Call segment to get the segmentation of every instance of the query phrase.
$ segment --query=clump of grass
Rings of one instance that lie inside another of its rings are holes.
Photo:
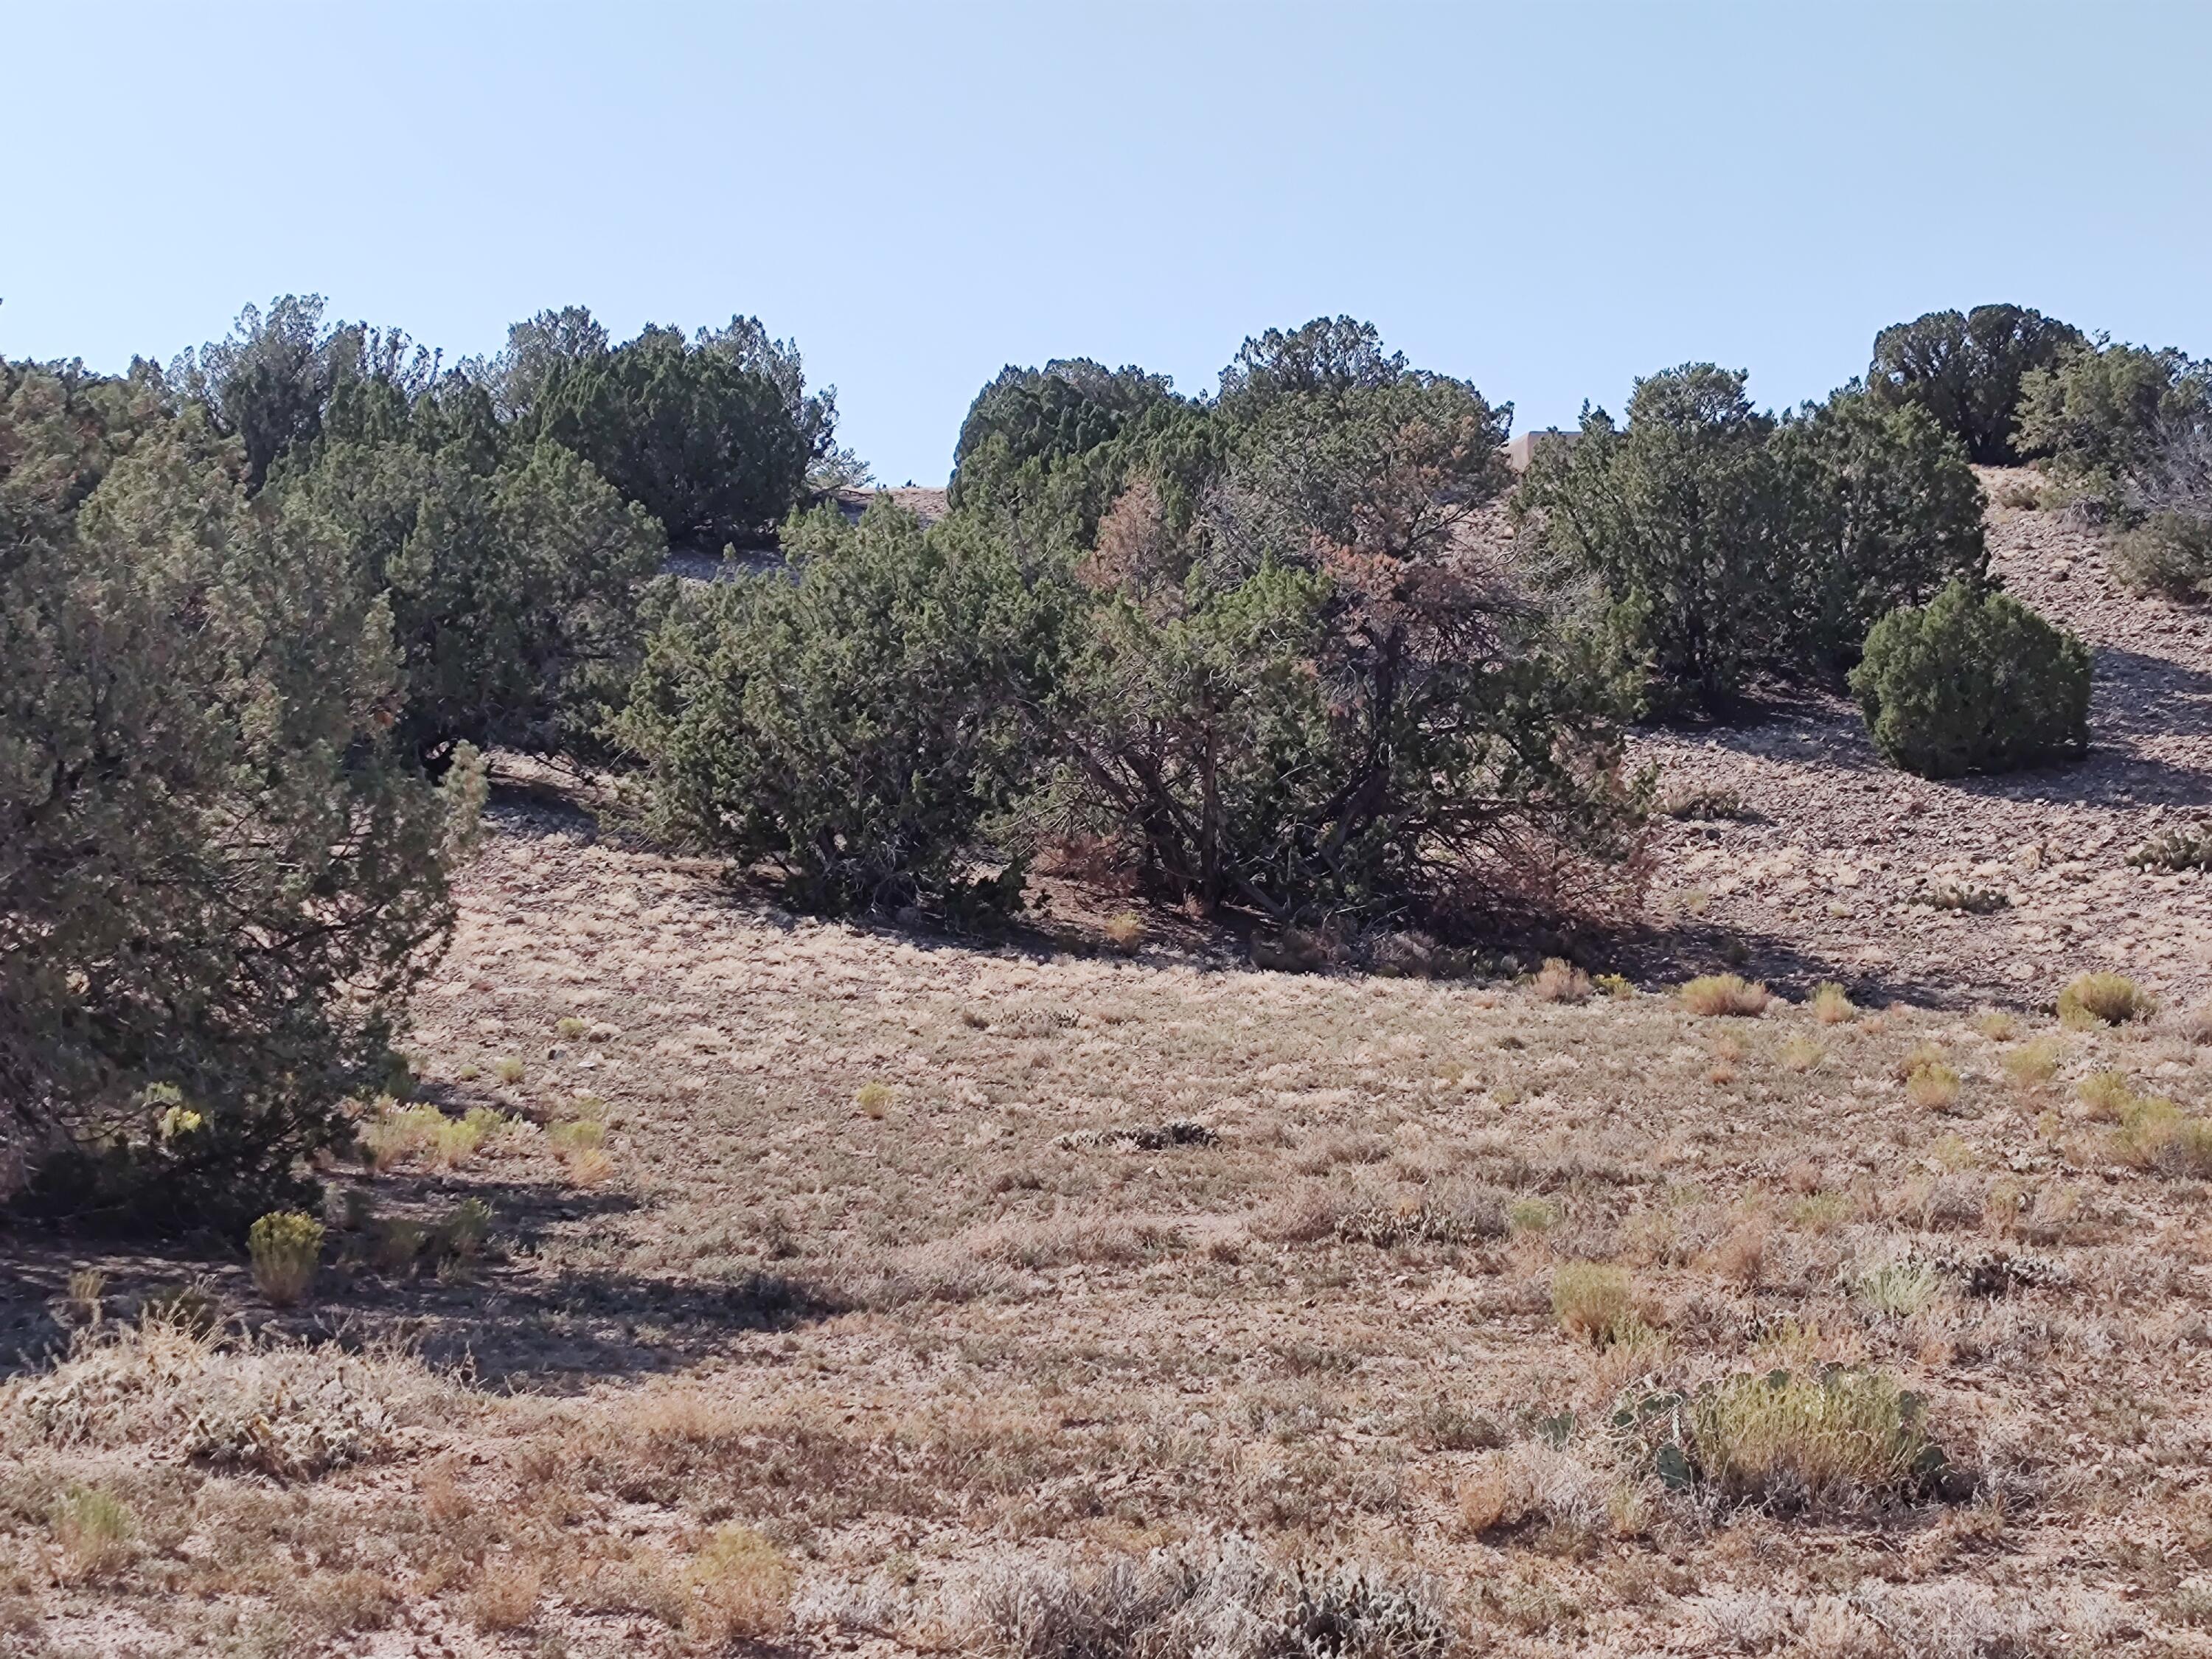
[[[1702,1017],[1755,1017],[1764,1012],[1772,998],[1764,984],[1750,981],[1735,974],[1699,976],[1683,984],[1679,994],[1684,1005],[1692,1013]]]
[[[597,1119],[586,1117],[562,1121],[550,1127],[546,1131],[548,1140],[556,1152],[566,1155],[588,1150],[598,1150],[604,1146],[605,1132],[604,1122]]]
[[[2108,1149],[2114,1161],[2137,1170],[2160,1170],[2200,1179],[2212,1174],[2212,1124],[2185,1114],[2172,1100],[2158,1097],[2132,1099],[2123,1109],[2118,1127],[2110,1133]]]
[[[1559,1326],[1569,1334],[1603,1346],[1626,1334],[1632,1319],[1632,1283],[1626,1270],[1611,1264],[1585,1261],[1565,1263],[1553,1273],[1553,1304]]]
[[[1931,1065],[1942,1063],[1944,1058],[1942,1050],[1933,1042],[1923,1041],[1916,1044],[1894,1066],[1894,1074],[1899,1082],[1908,1080],[1914,1073]]]
[[[1109,945],[1119,954],[1133,957],[1140,952],[1146,936],[1146,929],[1143,920],[1133,912],[1124,911],[1109,917],[1103,925],[1102,931]]]
[[[483,1106],[475,1106],[465,1117],[438,1117],[438,1128],[431,1131],[431,1161],[447,1170],[456,1170],[477,1154],[475,1150],[484,1144],[484,1132],[489,1126],[477,1113],[483,1113]],[[492,1121],[504,1121],[497,1113],[491,1113]]]
[[[565,1041],[577,1041],[584,1038],[590,1028],[586,1021],[575,1016],[567,1016],[556,1021],[555,1030],[556,1036]]]
[[[512,1560],[488,1561],[476,1583],[461,1600],[462,1610],[475,1628],[488,1634],[525,1629],[534,1619],[543,1591],[543,1576],[534,1565]]]
[[[1593,983],[1588,973],[1561,957],[1546,958],[1532,983],[1533,993],[1539,1000],[1556,1003],[1579,1004],[1589,1000],[1593,993]]]
[[[404,1272],[413,1265],[428,1240],[428,1230],[419,1222],[402,1218],[391,1218],[378,1224],[374,1244],[374,1259],[379,1269],[392,1273]]]
[[[272,1212],[259,1218],[249,1230],[248,1243],[253,1282],[266,1299],[276,1307],[289,1307],[301,1299],[312,1285],[325,1232],[321,1222],[301,1212]]]
[[[739,1524],[718,1528],[692,1559],[687,1576],[692,1600],[685,1621],[687,1632],[696,1639],[715,1644],[763,1641],[777,1635],[786,1626],[795,1575],[782,1553],[758,1532]]]
[[[2152,1011],[2151,1000],[2130,978],[2114,972],[2092,972],[2079,975],[2066,987],[2057,1000],[2057,1011],[2062,1024],[2071,1030],[2086,1030],[2122,1025],[2148,1017]]]
[[[113,1494],[98,1487],[74,1486],[54,1502],[49,1512],[50,1528],[64,1557],[70,1578],[94,1578],[111,1573],[127,1559],[137,1532],[136,1518],[127,1504]]]
[[[458,1203],[436,1228],[435,1239],[443,1252],[464,1261],[475,1259],[481,1252],[491,1230],[492,1212],[488,1204],[480,1198],[469,1197]]]
[[[1782,1046],[1780,1052],[1781,1063],[1790,1071],[1802,1073],[1816,1069],[1826,1060],[1826,1052],[1820,1044],[1807,1036],[1798,1035],[1788,1038]]]
[[[2036,1038],[2003,1054],[1999,1063],[2014,1085],[2024,1091],[2033,1091],[2049,1084],[2057,1073],[2061,1059],[2060,1045],[2051,1037]]]
[[[1619,973],[1608,972],[1595,975],[1592,982],[1595,991],[1609,998],[1617,999],[1631,998],[1636,994],[1636,988],[1629,979]]]
[[[85,1325],[98,1325],[102,1316],[102,1298],[106,1284],[106,1274],[98,1268],[81,1268],[71,1272],[67,1280],[66,1304],[73,1317]]]
[[[1838,983],[1829,981],[1822,983],[1816,988],[1810,1004],[1814,1018],[1821,1024],[1832,1025],[1848,1023],[1856,1018],[1857,1012],[1844,988]]]
[[[585,1188],[596,1187],[611,1177],[614,1168],[613,1161],[605,1152],[596,1148],[585,1148],[574,1152],[567,1161],[568,1176],[572,1184]]]
[[[1905,1080],[1906,1098],[1914,1107],[1925,1110],[1948,1110],[1958,1102],[1963,1084],[1959,1072],[1938,1057],[1929,1057],[1910,1071]]]
[[[1735,1226],[1710,1252],[1706,1263],[1720,1278],[1745,1290],[1755,1289],[1765,1273],[1769,1228],[1763,1218],[1753,1217]]]
[[[884,1117],[894,1097],[893,1091],[889,1086],[878,1081],[871,1081],[861,1085],[855,1094],[854,1102],[856,1108],[865,1115],[872,1120],[880,1120]]]
[[[505,1056],[495,1063],[494,1073],[498,1082],[504,1085],[513,1086],[523,1082],[526,1069],[525,1064],[518,1056]]]
[[[1923,1488],[1943,1468],[1943,1457],[1924,1430],[1923,1403],[1885,1373],[1838,1369],[1817,1375],[1782,1370],[1737,1378],[1692,1395],[1681,1407],[1682,1447],[1695,1478],[1728,1500],[1788,1510],[1812,1505],[1855,1508],[1903,1497]]]
[[[1978,1017],[1977,1026],[1982,1036],[1992,1042],[2005,1042],[2015,1040],[2020,1033],[2019,1022],[2014,1015],[2004,1010],[1988,1010]]]
[[[1557,1224],[1560,1218],[1559,1211],[1553,1205],[1540,1197],[1524,1195],[1510,1199],[1504,1208],[1509,1231],[1515,1234],[1546,1232]]]
[[[2076,1085],[2076,1093],[2087,1109],[2092,1121],[2118,1121],[2137,1100],[2137,1094],[2126,1073],[2116,1069],[2104,1069],[2091,1074]]]
[[[1909,1259],[1876,1264],[1858,1273],[1851,1286],[1856,1299],[1875,1313],[1884,1317],[1903,1319],[1916,1316],[1933,1303],[1942,1289],[1942,1278],[1936,1267],[1928,1262]]]

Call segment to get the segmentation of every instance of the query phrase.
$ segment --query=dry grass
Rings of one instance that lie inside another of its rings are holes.
[[[1532,981],[1532,992],[1541,1001],[1574,1005],[1588,1001],[1593,994],[1593,981],[1585,971],[1559,957],[1547,959]]]
[[[2212,1532],[2200,1396],[2202,1061],[2181,1032],[2136,1021],[2053,1037],[1930,1008],[1764,1027],[1691,1018],[1676,994],[1556,1000],[1511,981],[1261,974],[1163,939],[1140,953],[927,939],[781,915],[695,868],[576,836],[499,834],[466,884],[457,956],[422,1000],[421,1104],[368,1113],[388,1140],[380,1170],[348,1170],[313,1312],[277,1322],[368,1349],[245,1340],[212,1303],[176,1326],[141,1324],[145,1264],[88,1249],[33,1263],[38,1298],[10,1311],[70,1352],[0,1391],[0,1649],[19,1605],[57,1651],[367,1651],[672,1655],[711,1650],[1166,1653],[1190,1600],[1283,1641],[1300,1606],[1518,1659],[1571,1652],[2169,1652],[2193,1638],[2179,1622]],[[1929,1646],[2015,1632],[1977,1599],[2006,1574],[2041,1608],[2123,1597],[2128,1622],[2067,1622],[2062,1647]],[[55,1501],[78,1489],[109,1493],[131,1517],[128,1545],[79,1565],[57,1540]],[[1970,1079],[1940,1125],[1906,1091],[1933,1063]],[[465,1158],[441,1163],[440,1127],[505,1106]],[[2133,1080],[2100,1121],[2075,1085],[2108,1070]],[[238,1265],[215,1260],[216,1293],[265,1319]],[[1963,1467],[1942,1480],[1903,1453],[1939,1438]],[[459,1378],[374,1345],[404,1328]],[[498,1058],[528,1054],[528,1086],[495,1091]],[[549,1054],[546,1035],[573,1017],[587,1040]]]
[[[1692,1396],[1681,1413],[1685,1447],[1698,1478],[1725,1500],[1787,1509],[1812,1506],[1853,1509],[1898,1500],[1922,1488],[1942,1465],[1940,1453],[1926,1434],[1920,1402],[1889,1376],[1878,1372],[1838,1370],[1819,1376],[1790,1372],[1739,1376]]]
[[[1816,988],[1810,1005],[1814,1018],[1823,1025],[1833,1025],[1849,1023],[1856,1017],[1857,1012],[1844,988],[1834,982],[1823,982]]]
[[[1700,1016],[1755,1017],[1764,1013],[1772,999],[1765,986],[1747,981],[1734,974],[1702,976],[1686,982],[1678,992],[1683,1004],[1692,1013]]]
[[[1140,951],[1146,940],[1147,930],[1142,919],[1133,912],[1123,911],[1110,917],[1102,925],[1101,932],[1109,946],[1121,956],[1134,957]]]
[[[507,1560],[487,1562],[473,1584],[459,1599],[460,1613],[477,1630],[489,1633],[509,1632],[527,1627],[534,1620],[543,1593],[543,1573],[533,1565]]]
[[[2060,1020],[2069,1030],[2087,1030],[2121,1025],[2148,1018],[2154,1010],[2151,1001],[2133,980],[2116,972],[2094,972],[2079,975],[2062,991],[2056,1007]]]
[[[687,1573],[692,1603],[684,1624],[695,1638],[715,1644],[767,1639],[779,1633],[787,1623],[795,1575],[781,1551],[750,1528],[732,1525],[718,1528],[694,1555]]]
[[[50,1514],[51,1531],[62,1556],[61,1572],[65,1582],[80,1583],[112,1575],[130,1559],[138,1528],[128,1505],[112,1493],[93,1486],[73,1487],[54,1500]]]
[[[1632,1316],[1633,1285],[1627,1270],[1610,1264],[1586,1261],[1565,1263],[1553,1274],[1552,1306],[1560,1328],[1570,1334],[1600,1345],[1617,1339]]]
[[[1914,1066],[1905,1079],[1905,1097],[1914,1107],[1928,1111],[1948,1111],[1958,1104],[1963,1083],[1958,1071],[1938,1058]]]

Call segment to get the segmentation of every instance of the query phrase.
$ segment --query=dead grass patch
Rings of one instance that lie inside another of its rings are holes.
[[[1700,1017],[1729,1017],[1753,1018],[1764,1013],[1772,999],[1765,985],[1747,981],[1738,975],[1728,974],[1695,977],[1680,987],[1679,995],[1687,1011]]]

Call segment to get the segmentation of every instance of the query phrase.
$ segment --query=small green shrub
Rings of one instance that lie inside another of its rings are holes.
[[[565,1041],[577,1041],[585,1037],[589,1029],[587,1023],[580,1018],[570,1016],[562,1018],[556,1022],[555,1029],[556,1036]]]
[[[2003,1054],[1999,1064],[2014,1085],[2025,1091],[2034,1091],[2048,1084],[2057,1073],[2061,1056],[2060,1044],[2050,1037],[2036,1038]]]
[[[394,1217],[378,1224],[374,1246],[374,1261],[379,1268],[386,1272],[401,1272],[412,1267],[429,1241],[429,1230],[417,1221]]]
[[[2053,759],[2077,757],[2087,750],[2092,660],[2085,645],[2002,592],[1984,592],[1956,580],[1924,607],[1901,606],[1879,621],[1868,635],[1863,659],[1850,678],[1875,748],[1890,764],[1931,779],[2015,769]]]
[[[1509,1230],[1515,1234],[1547,1231],[1557,1224],[1560,1218],[1557,1207],[1547,1200],[1536,1196],[1521,1196],[1510,1200],[1504,1209]]]
[[[2094,1118],[2104,1121],[2118,1121],[2137,1100],[2137,1094],[2125,1073],[2113,1068],[2092,1073],[2077,1085],[2077,1094]]]
[[[587,1150],[597,1150],[604,1145],[605,1131],[603,1122],[594,1118],[580,1118],[552,1125],[547,1131],[548,1139],[556,1151],[563,1153]]]
[[[249,1230],[248,1244],[253,1281],[267,1300],[279,1308],[292,1305],[302,1297],[313,1283],[325,1234],[321,1223],[300,1212],[273,1212],[258,1218]]]
[[[2108,1149],[2114,1161],[2131,1168],[2200,1179],[2212,1173],[2212,1123],[2186,1115],[2171,1099],[2135,1097],[2121,1108],[2118,1125],[2109,1136]]]
[[[2061,992],[2056,1008],[2062,1024],[2076,1030],[2121,1025],[2147,1018],[2154,1011],[2151,1000],[2131,979],[2114,972],[2089,972],[2078,976]]]
[[[501,1084],[509,1086],[519,1085],[524,1079],[526,1073],[525,1063],[518,1057],[507,1056],[497,1060],[495,1068],[495,1075]]]
[[[470,1197],[458,1203],[437,1227],[435,1239],[442,1252],[461,1261],[470,1261],[480,1255],[489,1232],[492,1218],[490,1208],[481,1198]]]
[[[1974,915],[1990,915],[2012,907],[2011,896],[2001,889],[1953,882],[1939,883],[1923,891],[1918,901],[1937,910]]]

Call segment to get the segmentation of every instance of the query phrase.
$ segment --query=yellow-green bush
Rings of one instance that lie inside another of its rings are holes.
[[[2120,1025],[2147,1018],[2153,1009],[2150,1000],[2130,978],[2114,972],[2088,972],[2076,977],[2062,991],[2056,1007],[2061,1022],[2069,1029],[2081,1030]]]
[[[1684,1447],[1698,1479],[1729,1500],[1789,1508],[1809,1504],[1850,1507],[1904,1497],[1942,1468],[1942,1455],[1924,1430],[1923,1403],[1884,1373],[1838,1369],[1819,1375],[1784,1371],[1738,1377],[1690,1397],[1680,1413]]]
[[[275,1306],[289,1306],[301,1300],[313,1283],[325,1234],[322,1223],[301,1212],[274,1212],[259,1218],[249,1230],[248,1244],[253,1281],[264,1297]]]

